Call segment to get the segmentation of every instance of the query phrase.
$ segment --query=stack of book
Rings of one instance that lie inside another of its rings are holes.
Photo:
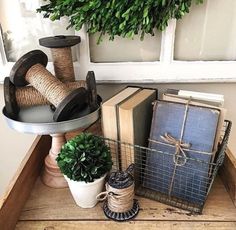
[[[150,129],[152,117],[152,102],[157,99],[157,89],[134,87],[136,86],[129,86],[124,89],[114,96],[102,104],[101,111],[102,109],[102,126],[104,137],[115,140],[118,140],[122,142],[143,146],[148,146],[148,138],[150,133]],[[134,163],[134,150],[131,148],[127,148],[126,145],[122,145],[115,144],[111,150],[114,162],[119,162],[120,170],[124,170],[130,165],[128,164]]]
[[[138,185],[166,195],[196,204],[204,204],[209,186],[209,179],[211,176],[211,163],[214,162],[222,132],[226,111],[223,107],[224,101],[223,95],[169,89],[164,92],[162,100],[157,100],[157,89],[129,86],[102,104],[102,126],[104,137],[120,142],[115,142],[111,150],[114,163],[115,162],[120,164],[115,166],[121,170],[125,170],[131,163],[135,163],[136,169],[136,178],[138,178]],[[132,148],[133,145],[148,147],[147,151],[141,154],[136,152],[136,148]],[[129,143],[132,146],[123,145],[121,142]],[[181,150],[178,148],[178,154],[176,149],[180,144]]]
[[[157,150],[159,152],[148,152],[146,158],[145,172],[143,179],[143,186],[150,189],[166,194],[170,197],[174,197],[182,199],[189,202],[199,204],[204,203],[207,193],[211,171],[210,163],[214,161],[218,143],[219,142],[226,112],[223,107],[224,97],[221,95],[201,93],[189,91],[167,90],[163,95],[162,100],[156,102],[153,114],[150,136],[149,148]],[[178,148],[179,144],[183,144],[181,150]]]
[[[214,145],[213,152],[216,153],[221,136],[224,124],[225,117],[227,112],[225,108],[223,107],[224,105],[224,95],[209,93],[205,93],[193,91],[181,90],[171,89],[167,89],[163,94],[162,99],[166,101],[169,101],[183,103],[187,103],[190,98],[191,98],[190,103],[192,105],[200,106],[201,107],[205,107],[209,109],[217,109],[219,112],[219,119],[217,124],[217,128],[216,135],[214,141]],[[212,160],[214,160],[215,154],[213,154],[213,156]]]

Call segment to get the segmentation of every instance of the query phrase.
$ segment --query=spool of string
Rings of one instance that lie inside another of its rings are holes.
[[[134,177],[133,179],[134,164],[132,164],[124,171],[112,172],[108,181],[106,184],[106,191],[101,193],[96,196],[99,201],[103,201],[105,200],[103,208],[105,215],[109,218],[119,221],[123,221],[131,219],[137,215],[139,211],[139,207],[138,202],[134,197]]]
[[[38,105],[47,105],[51,104],[46,98],[33,87],[31,86],[29,86],[25,87],[15,88],[15,95],[17,104],[20,108],[33,106]],[[85,88],[87,87],[85,81],[81,80],[81,81],[72,82],[68,82],[64,83],[70,90],[76,89],[80,87],[84,87]]]
[[[62,102],[64,98],[65,98],[70,94],[71,90],[69,89],[61,82],[56,78],[45,68],[40,64],[36,64],[30,68],[27,72],[25,76],[26,81],[27,81],[45,97],[49,101],[56,107]]]
[[[54,67],[55,75],[60,81],[65,82],[71,81],[75,81],[75,75],[73,65],[73,59],[71,47],[78,44],[81,40],[79,36],[73,36],[59,35],[57,36],[48,37],[40,38],[39,40],[39,44],[45,47],[50,48]]]
[[[72,54],[71,49],[70,47],[67,47],[63,48],[51,48],[51,50],[53,62],[55,74],[56,77],[63,82],[70,81],[75,81],[75,77],[73,65]]]
[[[134,183],[130,186],[126,188],[120,189],[115,188],[110,185],[107,182],[106,185],[106,192],[100,193],[97,197],[97,198],[99,201],[103,201],[107,199],[108,208],[112,211],[118,213],[123,213],[128,211],[132,209],[133,205],[134,193]],[[98,198],[102,196],[105,196],[102,198]]]
[[[84,107],[87,99],[87,92],[85,88],[81,87],[77,89],[71,90],[63,83],[58,79],[51,74],[45,67],[47,63],[48,59],[46,54],[39,50],[34,50],[29,52],[24,55],[16,62],[11,71],[10,75],[10,79],[13,84],[17,86],[24,86],[30,83],[37,91],[41,94],[56,108],[53,117],[53,121],[60,121],[67,120],[76,109],[77,111]]]

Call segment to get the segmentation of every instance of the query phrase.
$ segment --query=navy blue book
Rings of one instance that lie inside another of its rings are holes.
[[[154,108],[151,129],[149,144],[149,148],[157,150],[155,151],[148,151],[146,157],[146,164],[143,179],[143,186],[168,195],[174,197],[193,203],[200,204],[204,203],[209,185],[209,165],[212,155],[220,111],[216,109],[209,108],[191,105],[188,105],[188,109],[186,113],[186,104],[164,101],[157,101]],[[182,133],[182,140],[181,151],[176,152],[176,142],[181,139],[181,131]],[[168,137],[163,136],[168,135]]]

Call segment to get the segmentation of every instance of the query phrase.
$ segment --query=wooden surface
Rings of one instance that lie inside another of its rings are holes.
[[[47,230],[54,229],[84,229],[88,230],[98,228],[102,230],[105,229],[123,230],[134,229],[181,229],[226,229],[230,230],[236,229],[236,209],[220,178],[217,177],[208,198],[202,215],[193,215],[186,211],[171,207],[145,198],[137,197],[140,205],[140,211],[135,220],[123,223],[114,222],[106,218],[102,210],[102,203],[97,204],[93,209],[82,209],[75,204],[68,188],[58,189],[54,189],[46,186],[38,179],[32,192],[21,213],[16,229],[43,229]],[[88,131],[98,133],[100,125],[95,123]],[[65,138],[69,139],[78,134],[82,130],[78,130],[74,132],[67,134]]]
[[[135,221],[123,223],[119,223],[104,221],[95,221],[91,222],[87,221],[80,222],[80,221],[29,221],[25,222],[19,222],[16,228],[18,230],[23,230],[28,229],[35,230],[39,229],[50,230],[61,230],[65,229],[69,230],[73,229],[86,230],[93,230],[98,228],[99,225],[99,230],[129,230],[133,229],[138,230],[160,229],[171,230],[190,230],[188,229],[197,230],[227,230],[236,229],[236,222],[203,222],[179,221],[166,222],[164,221],[149,221],[135,222]]]
[[[0,230],[10,230],[14,228],[24,205],[29,196],[34,184],[40,173],[43,165],[43,158],[47,155],[51,140],[49,136],[41,136],[43,137],[38,136],[27,153],[25,157],[17,171],[16,175],[10,183],[4,197],[0,202]]]
[[[220,175],[223,182],[232,200],[236,207],[236,159],[235,157],[229,149],[227,149],[226,154],[223,165],[220,170]]]
[[[122,224],[108,220],[104,215],[102,209],[102,203],[100,203],[91,209],[83,209],[75,205],[68,188],[60,189],[53,189],[46,186],[39,180],[37,181],[29,199],[28,200],[23,209],[17,225],[17,229],[89,229],[93,229],[99,226],[100,229],[127,229],[132,226],[136,229],[143,229],[153,227],[158,227],[162,229],[188,229],[192,228],[197,229],[236,229],[236,209],[231,200],[224,186],[219,178],[217,178],[214,184],[211,192],[208,198],[202,215],[193,215],[188,212],[162,204],[161,203],[144,198],[138,197],[140,207],[140,211],[135,221],[127,222]]]

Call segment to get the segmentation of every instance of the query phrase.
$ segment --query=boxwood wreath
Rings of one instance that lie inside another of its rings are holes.
[[[111,170],[112,166],[112,162],[110,148],[106,145],[104,141],[101,137],[95,136],[90,133],[82,133],[77,136],[67,141],[62,147],[56,159],[58,165],[62,173],[72,180],[76,181],[93,182],[94,180],[99,178]]]
[[[145,34],[149,34],[154,35],[154,29],[163,31],[168,26],[168,20],[173,18],[177,19],[181,19],[186,12],[187,14],[193,1],[197,4],[204,2],[201,0],[128,0],[49,0],[49,3],[40,7],[36,12],[42,12],[44,16],[53,20],[57,20],[64,16],[69,16],[69,27],[73,27],[79,31],[85,23],[87,26],[87,32],[91,34],[98,32],[100,33],[98,44],[101,40],[103,35],[108,34],[111,41],[117,36],[132,38],[140,32],[140,39],[143,40]]]

